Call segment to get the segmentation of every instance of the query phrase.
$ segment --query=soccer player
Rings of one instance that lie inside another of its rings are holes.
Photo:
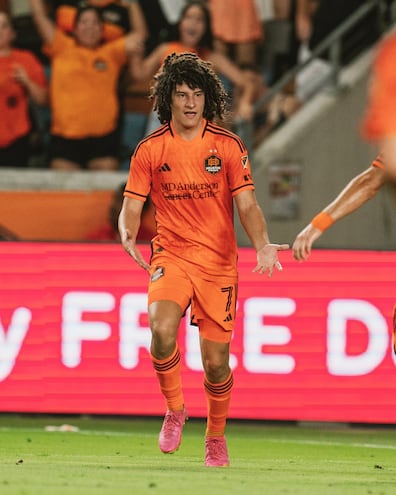
[[[372,79],[370,88],[368,104],[362,128],[364,134],[367,139],[376,142],[381,150],[385,170],[392,180],[396,180],[396,125],[395,121],[396,109],[396,98],[395,94],[396,86],[396,76],[394,68],[394,62],[396,51],[396,35],[392,34],[381,45],[375,60],[372,71]],[[396,304],[393,310],[393,349],[396,356]]]
[[[233,202],[235,202],[241,222],[257,253],[257,264],[253,271],[271,276],[275,267],[279,270],[278,251],[289,249],[287,244],[278,245],[270,243],[263,213],[256,200],[247,151],[239,137],[213,122],[215,117],[224,118],[226,95],[221,82],[208,63],[191,53],[170,54],[156,76],[151,95],[162,125],[138,144],[131,159],[130,170],[119,220],[121,241],[126,251],[141,267],[149,272],[148,305],[149,318],[152,335],[151,358],[167,406],[167,410],[159,437],[159,447],[163,453],[172,453],[179,448],[184,423],[187,417],[181,382],[181,357],[177,342],[179,322],[191,303],[191,322],[198,326],[204,375],[204,388],[207,400],[207,424],[205,442],[205,466],[229,466],[229,458],[224,434],[231,396],[233,377],[229,364],[229,348],[235,321],[237,288],[237,248],[233,223]],[[149,264],[143,257],[136,243],[143,203],[150,193],[156,212],[157,234],[152,241],[152,256]]]

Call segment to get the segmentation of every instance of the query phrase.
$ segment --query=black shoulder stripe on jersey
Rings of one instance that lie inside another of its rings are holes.
[[[126,193],[132,194],[136,196],[138,196],[142,198],[147,199],[148,196],[147,195],[143,195],[138,193],[131,190],[125,189],[126,190],[123,192],[128,192]]]
[[[208,127],[216,131],[222,132],[229,135],[229,136],[239,140],[243,145],[243,142],[241,138],[233,132],[219,125],[215,124],[212,122],[208,122]]]
[[[209,124],[209,120],[208,122],[207,120],[203,130],[201,137],[202,139],[206,131]]]
[[[229,133],[225,130],[221,129],[222,128],[213,129],[208,126],[207,131],[208,132],[218,135],[221,135],[227,137],[234,140],[238,145],[240,149],[241,152],[245,152],[247,151],[242,141],[235,135],[231,133]]]
[[[253,182],[249,182],[244,184],[243,185],[236,188],[231,191],[232,193],[244,188],[248,186],[253,186],[254,188],[254,184]]]
[[[141,145],[154,138],[161,136],[167,132],[171,130],[169,124],[164,124],[156,130],[140,141],[136,147],[134,154],[134,157]]]

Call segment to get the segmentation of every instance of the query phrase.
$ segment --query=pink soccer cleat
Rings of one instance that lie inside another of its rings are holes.
[[[224,436],[218,437],[206,437],[205,442],[205,449],[206,453],[205,458],[205,466],[210,467],[225,467],[230,465],[227,447],[226,440]]]
[[[160,450],[164,453],[172,453],[176,451],[179,447],[181,443],[183,427],[187,418],[187,411],[184,409],[180,411],[174,411],[168,410],[166,413],[161,430],[159,436],[159,446]]]

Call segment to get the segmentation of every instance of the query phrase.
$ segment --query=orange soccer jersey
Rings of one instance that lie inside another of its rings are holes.
[[[94,50],[79,46],[74,40],[57,29],[53,43],[45,48],[46,53],[52,58],[51,81],[50,88],[52,119],[51,133],[62,137],[75,139],[102,136],[111,132],[116,128],[119,109],[117,86],[120,73],[127,60],[124,37],[115,41],[106,43]]]
[[[396,52],[396,35],[392,35],[381,46],[378,52],[373,68],[372,80],[370,85],[368,106],[364,118],[362,127],[363,133],[367,139],[377,141],[391,135],[396,135],[396,72],[394,67],[394,63]]]
[[[132,158],[128,180],[124,195],[144,201],[150,193],[156,212],[157,234],[153,242],[153,250],[161,248],[188,262],[192,273],[211,276],[220,274],[231,276],[236,275],[237,248],[233,224],[233,197],[243,190],[253,190],[254,188],[247,151],[242,141],[234,134],[204,119],[201,132],[191,141],[187,141],[175,133],[171,123],[163,125],[138,144]]]

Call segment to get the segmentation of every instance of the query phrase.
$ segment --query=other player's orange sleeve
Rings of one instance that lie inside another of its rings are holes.
[[[396,73],[395,69],[396,47],[396,34],[388,38],[380,47],[373,68],[372,80],[370,84],[368,99],[368,104],[362,124],[362,133],[368,140],[377,141],[391,135],[396,135]]]

